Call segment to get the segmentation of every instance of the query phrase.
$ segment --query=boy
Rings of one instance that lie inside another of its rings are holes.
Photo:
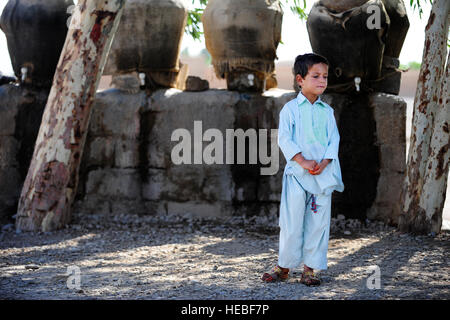
[[[261,280],[268,282],[288,279],[289,269],[297,267],[303,261],[304,269],[300,282],[309,286],[314,285],[320,285],[320,281],[314,272],[314,268],[323,270],[327,268],[327,256],[331,211],[331,195],[334,190],[342,192],[344,188],[338,156],[339,142],[340,138],[332,108],[321,100],[319,96],[324,92],[327,86],[328,62],[326,58],[315,54],[305,54],[297,57],[294,66],[295,78],[302,90],[295,99],[285,104],[280,113],[279,120],[278,143],[287,161],[283,176],[279,221],[280,231],[278,264],[274,267],[270,273],[264,273]]]

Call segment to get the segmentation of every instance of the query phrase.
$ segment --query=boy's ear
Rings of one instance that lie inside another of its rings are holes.
[[[300,85],[302,84],[300,83],[302,83],[304,79],[302,78],[300,74],[297,74],[295,78],[297,83]]]

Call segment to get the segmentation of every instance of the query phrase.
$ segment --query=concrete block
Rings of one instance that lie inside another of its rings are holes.
[[[202,150],[211,142],[203,140],[203,136],[206,130],[211,128],[219,130],[225,139],[226,128],[234,128],[235,116],[235,111],[233,107],[239,100],[239,94],[221,90],[210,90],[202,92],[184,92],[174,89],[167,90],[160,90],[156,92],[150,97],[148,109],[143,113],[141,122],[142,140],[147,143],[146,148],[148,163],[148,167],[167,168],[173,165],[171,156],[173,148],[186,138],[191,144],[190,164],[195,164],[194,153],[194,140],[201,141]],[[187,129],[188,134],[178,138],[172,142],[172,134],[182,131],[184,133]],[[194,121],[200,123],[198,132],[194,130],[195,126]],[[203,163],[203,157],[199,160]]]
[[[1,168],[10,167],[18,167],[18,163],[17,159],[18,153],[19,143],[14,137],[10,136],[0,136],[0,166]]]
[[[284,166],[276,175],[270,176],[262,176],[259,180],[257,198],[258,201],[281,201],[282,181]]]
[[[140,199],[130,200],[118,199],[112,198],[110,200],[111,212],[114,214],[146,214],[147,212],[147,208],[144,202]]]
[[[374,118],[376,122],[376,132],[377,142],[380,144],[393,144],[404,143],[405,139],[406,123],[406,113],[407,103],[400,97],[394,95],[382,93],[375,93],[369,96],[369,105],[373,110]]]
[[[402,173],[406,172],[406,143],[404,143],[380,145],[379,149],[380,151],[380,168],[383,170],[388,170],[392,172],[398,173]]]
[[[180,166],[175,166],[169,170],[153,169],[148,169],[148,180],[142,184],[142,195],[145,200],[170,200],[187,201],[192,200],[215,201],[231,201],[233,193],[233,184],[230,173],[227,166],[211,168],[204,166],[195,166],[191,165],[184,168]]]
[[[147,173],[147,180],[142,185],[142,197],[146,200],[152,200],[156,201],[162,199],[169,199],[176,195],[177,186],[172,183],[167,176],[166,171],[162,169],[148,169]]]
[[[145,214],[150,215],[167,215],[167,205],[166,201],[145,201],[144,206],[145,204],[146,210]]]
[[[48,96],[48,89],[38,89],[7,84],[7,85],[0,86],[0,136],[5,135],[14,135],[19,136],[23,135],[25,139],[30,139],[30,135],[35,136],[40,126],[42,116]]]
[[[19,197],[20,195],[23,183],[21,176],[17,168],[9,167],[4,168],[0,168],[0,195],[10,197]]]
[[[111,210],[110,199],[93,194],[89,194],[84,197],[75,201],[73,205],[73,210],[72,208],[74,214],[78,213],[97,214],[110,214]]]
[[[339,128],[340,122],[340,116],[344,109],[345,110],[351,103],[352,105],[351,97],[348,95],[341,94],[337,93],[326,93],[321,96],[322,100],[329,105],[334,109],[334,115]]]
[[[171,144],[170,140],[170,136],[164,145],[163,140],[165,139],[161,136],[156,137],[155,135],[151,135],[152,139],[151,142],[143,141],[140,143],[145,143],[145,158],[147,163],[143,164],[149,167],[164,168],[166,169],[173,165],[171,159],[171,150],[168,146]]]
[[[387,223],[394,224],[398,223],[398,216],[396,216],[398,206],[400,206],[402,202],[401,195],[404,179],[404,174],[393,172],[388,169],[384,170],[380,170],[380,176],[378,181],[376,197],[371,206],[367,212],[367,218],[384,221]]]
[[[97,170],[90,171],[87,176],[86,187],[86,195],[93,195],[111,198],[132,199],[139,199],[141,191],[141,181],[139,173],[134,169],[95,169]]]
[[[89,209],[104,203],[105,208],[113,213],[130,211],[146,214],[169,214],[218,215],[242,213],[249,215],[278,214],[282,183],[282,176],[286,161],[277,145],[279,165],[277,173],[269,176],[261,175],[260,164],[247,164],[226,164],[226,129],[278,129],[279,113],[284,104],[297,96],[295,92],[272,89],[262,95],[215,90],[199,92],[185,92],[175,89],[156,90],[148,99],[140,93],[134,95],[110,89],[98,94],[88,139],[89,143],[86,152],[87,161],[83,162],[85,180],[80,182],[85,188],[84,198]],[[341,136],[340,158],[346,192],[336,195],[334,205],[337,211],[349,217],[363,217],[367,209],[384,218],[391,213],[384,213],[376,208],[387,208],[395,201],[396,193],[400,189],[399,178],[405,167],[404,146],[404,117],[407,108],[403,100],[391,95],[375,93],[369,96],[334,94],[324,94],[321,98],[333,107]],[[213,141],[202,141],[207,129],[218,129],[223,139],[223,164],[205,164],[202,151]],[[189,163],[175,164],[172,158],[172,150],[181,141],[171,141],[172,134],[179,129],[186,133],[191,144]],[[194,163],[194,139],[201,139],[199,163]],[[200,132],[194,129],[195,120],[202,124]]]
[[[400,196],[403,185],[404,179],[405,178],[403,173],[396,173],[388,170],[380,169],[380,175],[377,186],[377,191],[376,198],[375,202],[388,202],[392,204],[401,201]]]
[[[204,199],[202,192],[206,179],[206,173],[202,165],[182,165],[178,166],[175,166],[166,171],[168,184],[162,189],[164,190],[161,194],[163,200],[168,199],[176,201],[184,201]]]
[[[131,140],[115,139],[114,154],[114,166],[118,168],[136,168],[140,166],[140,160],[141,162],[139,151],[139,140],[133,139],[135,140]]]
[[[4,85],[0,87],[0,136],[7,135],[5,136],[10,136],[14,135],[16,128],[16,117],[18,113],[20,104],[21,90],[16,87],[12,85]]]
[[[218,217],[229,216],[232,214],[232,210],[231,205],[217,201],[212,203],[191,201],[185,202],[179,202],[167,201],[167,213],[170,215],[176,215],[198,217]]]
[[[88,136],[85,146],[82,165],[85,167],[93,166],[108,167],[112,167],[115,162],[114,147],[117,142],[113,137],[96,137]]]
[[[19,197],[19,195],[15,196],[4,196],[0,195],[0,223],[5,222],[11,219],[13,215],[17,213],[17,209]]]
[[[227,201],[231,202],[233,198],[234,190],[235,186],[229,166],[225,165],[219,166],[207,166],[205,169],[205,177],[202,186],[201,192],[205,200],[210,201]]]
[[[279,217],[279,210],[280,204],[277,202],[261,202],[260,207],[259,216],[265,216],[270,218]]]
[[[129,139],[135,139],[139,137],[140,129],[140,111],[145,107],[146,101],[146,97],[144,92],[140,92],[136,94],[128,94],[115,89],[111,89],[97,93],[95,100],[90,122],[90,131],[93,136],[114,136]]]

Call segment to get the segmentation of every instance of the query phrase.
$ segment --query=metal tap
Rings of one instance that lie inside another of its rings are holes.
[[[355,77],[354,80],[357,93],[358,92],[360,91],[360,87],[361,79],[360,77]]]

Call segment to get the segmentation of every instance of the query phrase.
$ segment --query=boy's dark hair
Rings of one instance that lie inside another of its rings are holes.
[[[308,53],[306,54],[297,56],[295,60],[294,67],[294,75],[296,76],[297,74],[301,75],[302,78],[305,78],[309,70],[314,64],[323,63],[327,65],[329,65],[329,64],[328,60],[324,57],[320,55],[312,53]]]

